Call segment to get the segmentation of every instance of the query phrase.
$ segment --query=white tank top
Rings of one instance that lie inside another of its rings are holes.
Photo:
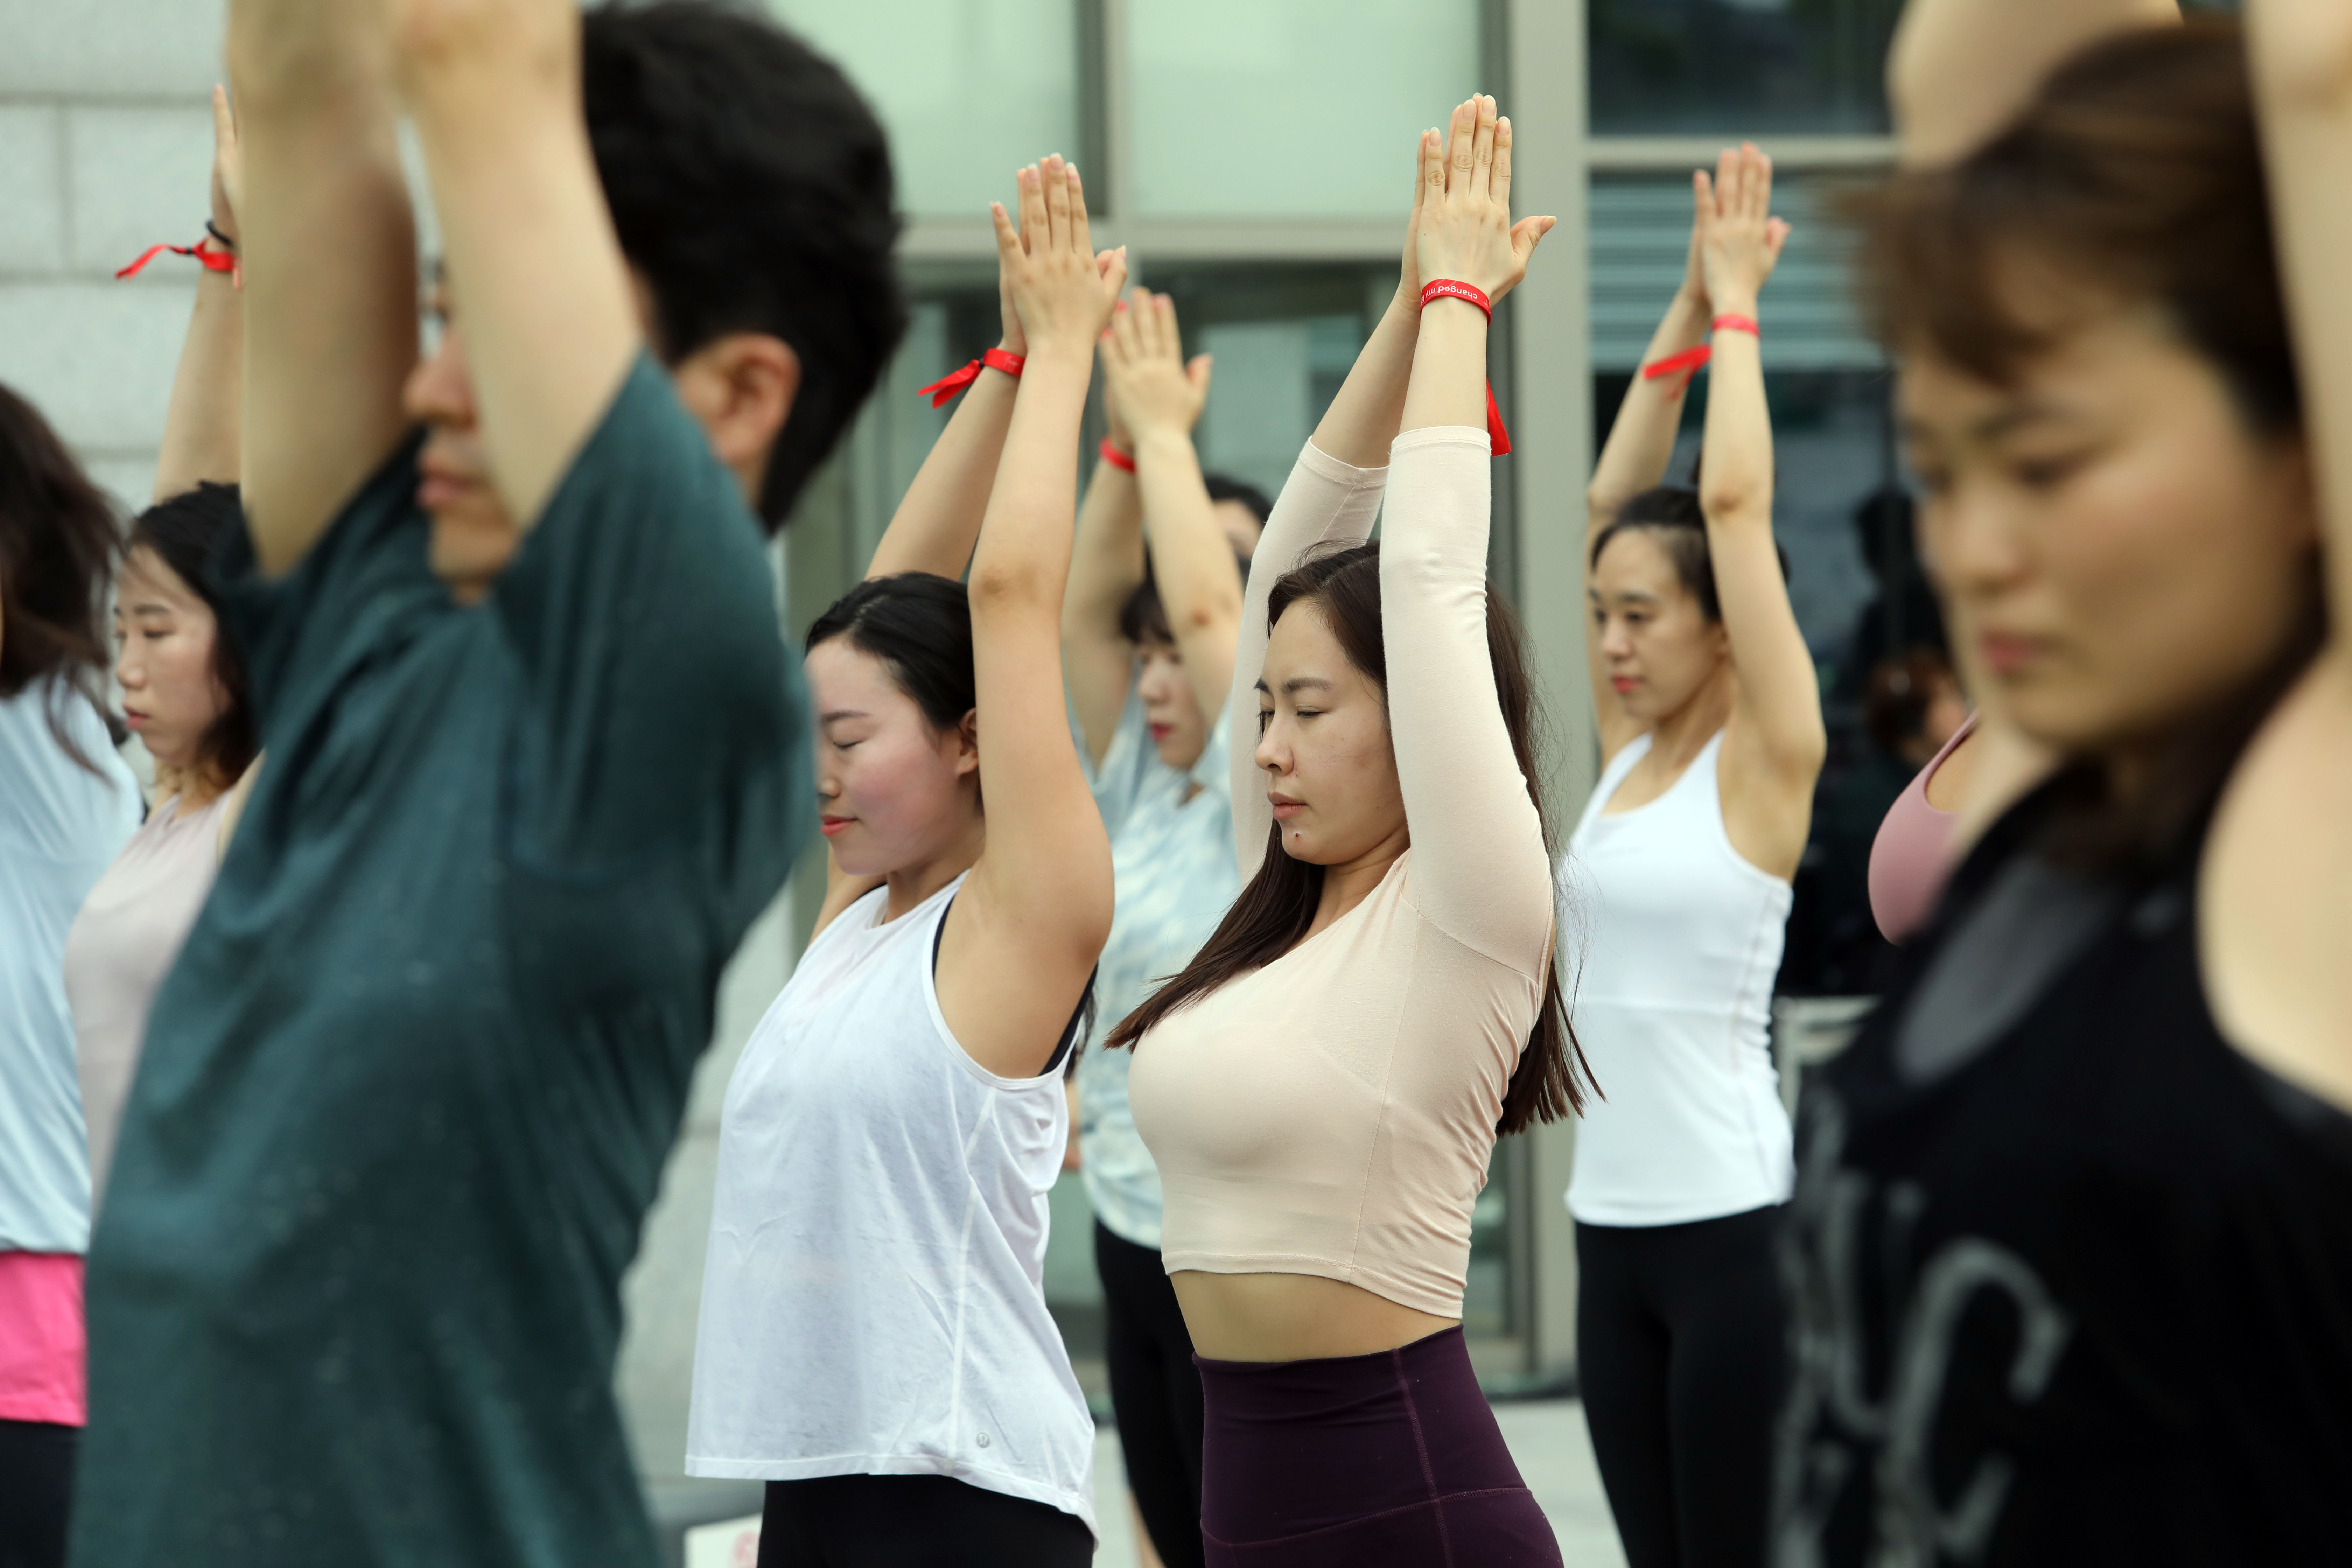
[[[977,1065],[947,1028],[933,985],[934,939],[962,877],[901,918],[880,924],[887,890],[861,898],[814,940],[749,1042],[726,1094],[694,1373],[686,1471],[696,1476],[767,1480],[855,1474],[943,1474],[992,1491],[1043,1501],[1093,1524],[1091,1465],[1096,1430],[1042,1291],[1050,1190],[1059,1173],[1068,1130],[1062,1074],[1003,1079]]]
[[[1718,780],[1720,731],[1663,796],[1633,811],[1604,816],[1606,805],[1652,745],[1646,734],[1627,744],[1602,774],[1560,864],[1561,927],[1573,1024],[1601,1094],[1589,1100],[1579,1128],[1567,1206],[1579,1220],[1601,1226],[1656,1226],[1724,1216],[1787,1200],[1793,1182],[1791,1135],[1769,1046],[1769,1005],[1792,898],[1790,885],[1745,860],[1732,847],[1723,822]]]

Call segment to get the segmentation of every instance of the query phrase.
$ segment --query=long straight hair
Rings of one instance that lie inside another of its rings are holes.
[[[1307,934],[1319,902],[1325,868],[1292,858],[1282,848],[1279,826],[1271,826],[1260,868],[1191,963],[1116,1027],[1105,1048],[1130,1047],[1164,1018],[1284,954]],[[1377,544],[1366,544],[1307,561],[1276,581],[1268,604],[1268,631],[1294,604],[1313,604],[1320,609],[1350,663],[1381,687],[1384,699],[1387,687]],[[1539,1012],[1508,1084],[1496,1131],[1507,1135],[1582,1110],[1590,1072],[1572,1030],[1554,963],[1548,964]],[[1517,619],[1505,599],[1486,590],[1487,644],[1499,703],[1518,766],[1542,824],[1546,847],[1553,848],[1552,823],[1538,785],[1539,710]]]
[[[109,659],[103,601],[119,546],[115,508],[83,471],[51,426],[26,399],[0,384],[0,700],[13,699],[39,682],[50,681],[47,719],[54,738],[73,762],[95,773],[99,765],[82,752],[67,727],[68,706],[76,693],[98,707],[97,692]]]

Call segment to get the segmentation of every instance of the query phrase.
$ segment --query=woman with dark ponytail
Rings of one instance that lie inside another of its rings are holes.
[[[1565,1114],[1578,1096],[1573,1050],[1552,961],[1552,908],[1532,697],[1512,619],[1486,583],[1491,458],[1484,373],[1490,302],[1517,284],[1550,219],[1509,220],[1510,126],[1484,97],[1458,107],[1446,134],[1423,133],[1402,287],[1290,476],[1253,560],[1230,700],[1258,724],[1231,741],[1240,899],[1193,962],[1127,1019],[1108,1044],[1135,1047],[1130,1100],[1166,1195],[1161,1252],[1198,1353],[1205,1397],[1202,1531],[1209,1563],[1559,1563],[1558,1548],[1478,1390],[1460,1329],[1472,1214],[1496,1135]],[[1363,543],[1386,493],[1383,542]]]
[[[1694,176],[1694,219],[1685,277],[1625,398],[1591,482],[1585,536],[1587,657],[1603,769],[1559,868],[1565,933],[1583,959],[1574,1016],[1602,1096],[1583,1109],[1566,1200],[1577,1224],[1579,1355],[1585,1415],[1618,1531],[1633,1568],[1754,1563],[1761,1552],[1769,1505],[1767,1444],[1784,1360],[1772,1246],[1793,1176],[1790,1127],[1769,1050],[1770,999],[1825,743],[1816,674],[1793,611],[1772,526],[1774,455],[1756,313],[1789,228],[1770,214],[1770,163],[1748,145]],[[1694,487],[1661,485],[1696,364],[1709,363],[1705,447]]]
[[[1076,510],[1074,452],[1097,342],[1125,277],[1122,254],[1092,252],[1078,174],[1056,156],[1022,172],[1019,233],[996,208],[1005,331],[877,550],[869,576],[810,628],[806,664],[819,726],[816,788],[832,873],[814,938],[737,1066],[726,1100],[688,1447],[690,1474],[766,1480],[761,1568],[953,1562],[977,1568],[1080,1568],[1092,1559],[1092,1422],[1041,1291],[1048,1192],[1060,1172],[1069,1121],[1062,1079],[1114,906],[1110,851],[1066,718],[1059,626]]]

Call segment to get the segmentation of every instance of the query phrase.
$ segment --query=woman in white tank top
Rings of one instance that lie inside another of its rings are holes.
[[[1686,277],[1620,411],[1591,487],[1587,650],[1605,768],[1560,868],[1564,950],[1580,961],[1572,1018],[1600,1094],[1583,1107],[1568,1204],[1579,1225],[1580,1375],[1597,1458],[1632,1568],[1761,1562],[1767,1513],[1769,1435],[1782,1360],[1772,1228],[1792,1182],[1790,1129],[1769,1051],[1769,1000],[1824,742],[1814,668],[1792,612],[1771,528],[1773,462],[1755,303],[1788,232],[1769,213],[1770,165],[1751,145],[1694,177],[1696,217]],[[1662,488],[1686,389],[1712,357],[1704,455],[1696,490]]]
[[[1077,1568],[1093,1557],[1092,1423],[1041,1291],[1047,1203],[1068,1135],[1060,1068],[1113,913],[1112,857],[1066,720],[1058,626],[1076,500],[1072,462],[1096,345],[1125,277],[1124,255],[1093,253],[1077,173],[1055,156],[1021,174],[1019,234],[996,208],[1006,331],[902,504],[863,583],[811,628],[807,668],[820,726],[817,788],[832,875],[814,938],[739,1063],[726,1100],[686,1464],[689,1474],[768,1480],[761,1566],[937,1562],[997,1568]]]

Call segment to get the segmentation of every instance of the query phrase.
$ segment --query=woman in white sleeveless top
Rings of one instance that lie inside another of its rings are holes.
[[[1093,253],[1077,174],[1055,156],[1022,173],[1020,234],[996,208],[1007,339],[972,385],[878,548],[867,579],[811,628],[807,668],[818,719],[817,789],[833,874],[814,939],[748,1047],[726,1097],[686,1466],[690,1474],[768,1480],[761,1565],[952,1563],[981,1568],[1076,1568],[1093,1557],[1092,1423],[1041,1291],[1049,1190],[1059,1173],[1069,1124],[1060,1069],[1113,912],[1112,861],[1066,717],[1058,624],[1072,548],[1076,440],[1097,342],[1125,279],[1124,255]]]
[[[1769,1000],[1824,742],[1814,669],[1792,613],[1771,529],[1772,456],[1755,304],[1788,231],[1769,212],[1770,166],[1752,146],[1724,153],[1715,177],[1695,175],[1696,218],[1687,275],[1622,407],[1592,482],[1586,552],[1590,604],[1587,645],[1605,769],[1561,867],[1564,950],[1580,958],[1573,1020],[1601,1096],[1584,1105],[1568,1205],[1577,1218],[1580,1279],[1579,1343],[1586,1412],[1603,1479],[1632,1568],[1761,1562],[1767,1513],[1769,1436],[1782,1356],[1772,1229],[1792,1183],[1790,1133],[1768,1048]],[[1657,488],[1670,458],[1685,391],[1710,352],[1713,368],[1697,490]]]

